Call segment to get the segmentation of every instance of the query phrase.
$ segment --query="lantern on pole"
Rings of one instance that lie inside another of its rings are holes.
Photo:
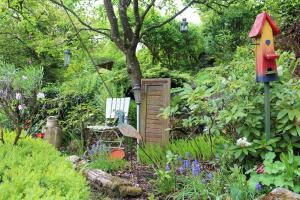
[[[280,34],[280,29],[266,11],[257,16],[255,21],[249,34],[249,38],[254,38],[256,42],[256,82],[264,82],[264,93],[265,115],[265,124],[266,140],[270,140],[270,82],[278,80],[278,76],[276,64],[276,59],[280,56],[275,53],[274,36]]]
[[[180,24],[180,32],[188,32],[188,23],[186,18],[183,18]]]
[[[64,67],[68,67],[70,63],[71,55],[71,50],[68,49],[64,51]]]

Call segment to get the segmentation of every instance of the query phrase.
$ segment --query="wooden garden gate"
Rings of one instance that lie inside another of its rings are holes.
[[[170,94],[171,80],[168,78],[163,78],[159,79],[142,79],[141,96],[142,103],[141,112],[141,135],[145,143],[156,143],[162,145],[166,144],[169,139],[169,131],[167,130],[169,127],[169,123],[170,123],[169,119],[164,119],[158,116],[161,112],[161,109],[166,107],[170,105]]]

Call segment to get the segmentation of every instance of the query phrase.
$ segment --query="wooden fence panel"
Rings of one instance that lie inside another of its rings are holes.
[[[141,115],[141,135],[145,143],[156,143],[162,145],[166,144],[169,140],[169,131],[165,129],[169,129],[170,119],[164,119],[158,116],[162,111],[160,110],[170,105],[170,94],[171,80],[168,78],[163,78],[161,79],[142,79],[141,96],[142,100]]]

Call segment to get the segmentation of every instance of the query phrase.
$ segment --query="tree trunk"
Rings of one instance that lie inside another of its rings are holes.
[[[20,137],[22,130],[22,128],[21,127],[17,125],[16,128],[15,132],[16,130],[16,135],[13,145],[16,145]]]
[[[111,175],[101,170],[97,169],[87,169],[83,171],[92,186],[98,190],[107,192],[109,194],[115,197],[136,197],[141,195],[143,190],[139,187],[135,186],[130,182],[124,179],[114,176]]]
[[[133,88],[136,84],[140,85],[141,83],[142,74],[141,73],[140,64],[137,58],[136,53],[136,49],[132,49],[125,51],[125,52],[127,64],[127,69],[129,76],[131,80],[131,84]]]

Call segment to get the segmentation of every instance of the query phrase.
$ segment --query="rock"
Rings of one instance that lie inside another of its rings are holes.
[[[80,167],[84,165],[88,163],[86,161],[81,159],[79,156],[75,155],[70,155],[72,156],[67,157],[67,160],[71,161],[71,164],[72,162],[74,168],[77,169],[82,168]]]
[[[300,194],[295,193],[287,189],[283,188],[277,188],[275,189],[265,196],[260,199],[262,200],[300,200]]]

